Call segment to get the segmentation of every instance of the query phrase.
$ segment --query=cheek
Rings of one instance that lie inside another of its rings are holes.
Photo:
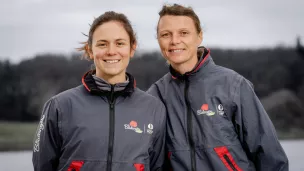
[[[123,48],[119,50],[118,53],[122,58],[130,58],[131,54],[131,49],[129,48]]]
[[[200,39],[197,37],[195,37],[193,41],[193,45],[198,46],[200,45]]]
[[[166,41],[164,40],[158,40],[159,45],[161,49],[165,50],[167,45]]]
[[[97,59],[102,59],[106,54],[106,53],[102,51],[98,51],[94,53],[92,54],[94,54],[94,58]]]

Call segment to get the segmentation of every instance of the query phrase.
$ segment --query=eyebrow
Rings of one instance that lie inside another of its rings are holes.
[[[168,32],[172,32],[168,30],[163,30],[158,33]]]
[[[126,39],[120,38],[118,39],[115,40],[117,41],[128,41]]]
[[[98,40],[97,43],[100,42],[108,42],[105,40]]]
[[[114,41],[126,41],[128,40],[121,38],[119,38]],[[98,40],[97,43],[100,42],[109,42],[106,40],[100,39],[102,40]]]
[[[181,28],[176,31],[189,30],[189,28],[188,28]],[[169,30],[163,30],[158,33],[169,32],[173,32]]]

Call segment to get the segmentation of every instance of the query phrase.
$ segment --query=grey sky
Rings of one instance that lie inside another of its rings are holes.
[[[185,0],[165,1],[155,0],[151,1],[143,0],[105,0],[85,1],[79,0],[0,0],[0,59],[9,59],[10,61],[17,62],[23,59],[32,57],[38,53],[50,52],[61,53],[69,53],[79,46],[78,42],[84,41],[86,38],[80,32],[88,33],[89,27],[89,23],[96,17],[108,10],[112,10],[126,14],[130,19],[139,39],[139,46],[138,50],[144,51],[158,50],[158,46],[156,38],[156,26],[158,19],[158,13],[163,3],[178,3],[192,6],[197,13],[201,20],[204,31],[204,40],[202,44],[208,47],[241,48],[248,48],[271,47],[278,45],[294,46],[296,36],[299,35],[304,39],[304,0],[292,0],[288,1],[278,0],[256,0],[252,2],[235,0],[209,1]]]

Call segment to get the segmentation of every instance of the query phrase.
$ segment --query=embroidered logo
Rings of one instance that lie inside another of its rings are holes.
[[[143,131],[139,128],[137,127],[138,125],[136,121],[132,121],[128,124],[124,124],[125,129],[128,130],[126,129],[133,130],[137,133],[142,133]]]
[[[35,152],[39,152],[39,146],[41,133],[44,129],[44,125],[43,122],[44,124],[45,115],[42,115],[41,119],[39,123],[39,127],[36,135],[37,137],[37,139],[35,141],[33,151]]]
[[[223,105],[221,104],[219,104],[217,108],[218,110],[219,115],[224,115],[225,112],[224,111]]]
[[[147,134],[148,132],[148,134],[152,134],[153,132],[153,124],[149,123],[151,124],[148,124]]]
[[[204,115],[211,116],[215,114],[216,113],[211,110],[209,110],[208,104],[204,104],[202,105],[200,110],[197,110],[197,114],[200,115]]]

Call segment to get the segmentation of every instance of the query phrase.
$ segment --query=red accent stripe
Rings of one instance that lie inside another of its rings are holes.
[[[173,171],[173,169],[170,164],[171,156],[172,156],[172,152],[170,150],[168,153],[168,159],[169,159],[168,163],[167,163],[169,168],[167,168],[171,171]]]
[[[136,81],[134,77],[134,88],[136,88]]]
[[[232,164],[237,171],[242,171],[241,167],[240,169],[239,167],[236,163],[231,155],[228,150],[227,147],[223,146],[222,147],[218,147],[214,148],[215,151],[220,158],[221,160],[229,171],[233,171],[233,170],[228,163],[224,157],[224,155],[227,155]]]
[[[171,160],[172,152],[168,152],[168,158],[170,160],[167,162],[171,163],[169,162]],[[169,169],[171,171],[173,171],[173,169],[170,164]]]
[[[208,54],[206,56],[194,70],[190,73],[188,74],[190,74],[197,71],[201,66],[207,59],[210,55],[210,51],[208,48]]]
[[[83,161],[72,161],[72,162],[69,167],[67,171],[80,171],[80,170],[84,163]]]
[[[144,171],[144,164],[136,163],[135,162],[134,166],[136,169],[136,171]]]
[[[172,75],[173,80],[174,79],[178,79],[177,78]]]
[[[91,91],[88,87],[84,80],[85,76],[89,73],[88,72],[85,74],[84,75],[82,78],[82,83],[87,90],[88,91],[90,92]],[[90,71],[89,70],[89,72],[90,72]]]

